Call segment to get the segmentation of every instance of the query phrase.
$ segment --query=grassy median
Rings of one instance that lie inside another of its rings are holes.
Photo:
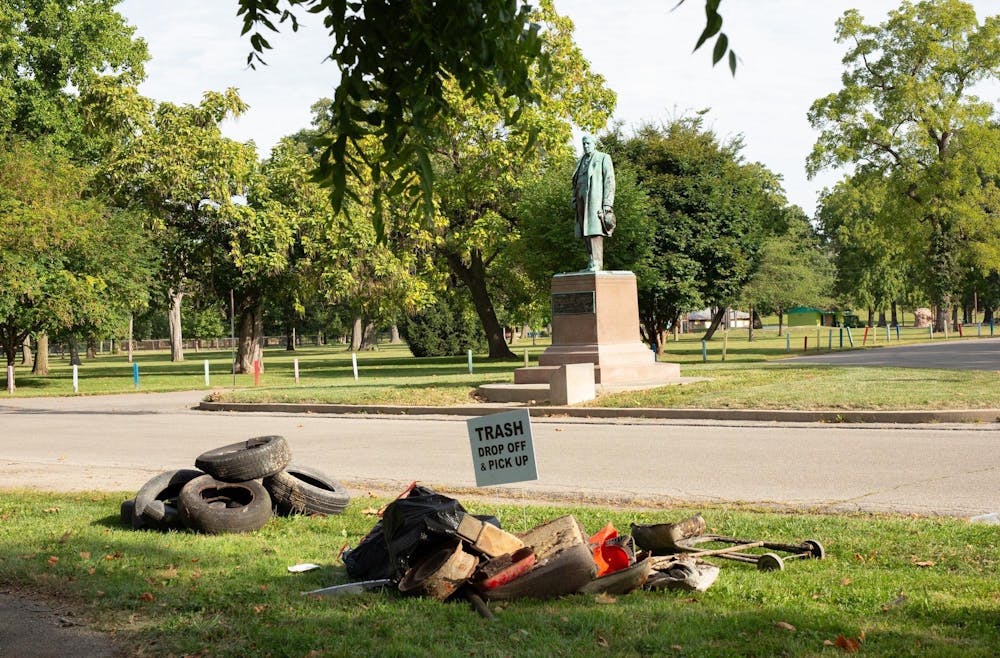
[[[522,600],[494,606],[496,621],[481,619],[463,602],[445,603],[384,592],[325,599],[304,597],[299,592],[350,581],[337,556],[344,545],[355,545],[376,521],[374,513],[386,500],[357,497],[342,516],[274,518],[260,531],[245,535],[212,536],[130,530],[119,524],[117,507],[126,494],[55,494],[6,491],[0,497],[0,583],[72,604],[72,616],[110,634],[127,655],[298,656],[378,655],[507,656],[685,655],[690,656],[839,655],[854,648],[869,656],[993,656],[1000,643],[1000,596],[995,583],[1000,560],[1000,527],[944,518],[855,515],[796,515],[702,508],[711,532],[772,541],[819,540],[827,550],[826,560],[789,561],[782,572],[759,572],[751,565],[715,560],[723,571],[708,592],[638,592],[616,597],[578,595],[545,602]],[[469,512],[496,514],[510,531],[519,531],[571,512],[593,533],[609,521],[627,533],[630,523],[677,522],[695,509],[641,510],[495,505],[462,500]],[[287,572],[288,565],[314,561],[323,568],[298,575]]]
[[[469,373],[467,356],[414,359],[405,345],[389,345],[352,355],[344,345],[301,348],[293,353],[277,348],[265,350],[264,369],[256,383],[253,374],[232,376],[229,351],[188,351],[184,362],[172,363],[164,352],[137,352],[131,365],[123,355],[102,354],[78,368],[80,395],[202,389],[214,399],[241,402],[298,402],[445,406],[475,404],[474,389],[482,383],[513,381],[513,371],[527,360],[533,366],[548,342],[526,340],[512,345],[517,361],[490,361],[481,354],[473,355],[473,373]],[[718,337],[702,350],[700,335],[688,335],[667,344],[663,360],[681,363],[682,376],[708,378],[695,384],[602,396],[591,405],[616,407],[745,408],[828,410],[964,409],[1000,407],[999,374],[987,371],[800,365],[785,361],[788,356],[839,351],[839,331],[793,328],[791,337],[777,335],[772,331],[756,332],[754,342],[748,342],[745,330]],[[54,357],[49,377],[32,377],[28,368],[17,368],[15,396],[73,395],[71,369],[65,361]],[[862,329],[851,334],[858,348],[884,349],[886,342],[884,331],[864,337]],[[927,331],[907,328],[897,337],[892,331],[889,346],[928,341]],[[209,363],[209,383],[205,383],[204,364]],[[139,383],[134,382],[134,365],[138,363]],[[298,361],[299,381],[293,374]],[[354,358],[357,363],[357,380],[354,375]]]

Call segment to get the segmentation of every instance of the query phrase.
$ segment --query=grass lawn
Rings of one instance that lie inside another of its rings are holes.
[[[1000,408],[1000,388],[996,372],[795,365],[781,361],[790,355],[831,351],[839,349],[839,330],[792,327],[790,335],[777,336],[774,330],[756,331],[754,342],[748,342],[745,329],[717,335],[702,354],[701,334],[686,335],[667,344],[663,360],[681,363],[682,376],[709,378],[704,382],[601,397],[591,405],[612,407],[749,408],[835,410]],[[404,345],[381,345],[379,350],[357,353],[358,379],[354,378],[352,356],[343,345],[302,348],[295,352],[273,349],[265,350],[265,369],[256,387],[252,375],[231,376],[229,351],[188,352],[184,362],[172,363],[164,352],[136,352],[140,391],[203,389],[215,399],[242,402],[299,402],[449,406],[474,403],[473,392],[480,383],[513,381],[513,370],[524,363],[525,352],[532,365],[549,343],[529,340],[512,345],[517,361],[488,361],[483,354],[474,355],[471,375],[466,356],[416,359]],[[134,392],[133,367],[123,355],[105,355],[85,362],[79,369],[79,394]],[[73,395],[71,369],[64,360],[53,358],[49,377],[32,377],[28,368],[17,367],[15,396]],[[852,331],[856,347],[882,347],[887,343],[884,328],[864,338],[864,330]],[[927,342],[926,329],[904,328],[898,339],[892,331],[890,345]],[[205,385],[204,362],[210,363],[210,385]],[[299,363],[299,383],[294,380],[294,360]],[[976,333],[968,327],[967,337]]]
[[[118,504],[127,494],[53,494],[7,490],[0,495],[0,583],[16,590],[22,588],[72,604],[72,615],[109,634],[130,655],[295,656],[512,656],[595,656],[618,655],[693,656],[835,656],[855,643],[866,656],[995,656],[1000,643],[1000,593],[995,580],[1000,561],[1000,528],[946,518],[795,515],[703,508],[711,532],[774,541],[819,540],[828,550],[825,561],[790,561],[783,572],[760,573],[751,565],[717,560],[723,571],[707,593],[639,592],[613,598],[578,595],[551,601],[517,601],[493,606],[498,619],[489,623],[466,605],[376,592],[323,600],[300,596],[301,591],[350,581],[337,557],[342,546],[356,544],[375,522],[373,511],[387,501],[368,498],[355,499],[341,517],[272,519],[261,531],[245,535],[212,536],[134,531],[118,524]],[[681,520],[695,510],[646,510],[497,506],[479,501],[462,501],[470,512],[496,514],[510,531],[520,531],[570,512],[592,533],[610,521],[627,533],[630,524]],[[288,574],[287,566],[312,561],[324,568],[303,574]]]

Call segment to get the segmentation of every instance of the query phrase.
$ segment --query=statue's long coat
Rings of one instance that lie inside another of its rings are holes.
[[[615,177],[611,157],[605,153],[594,151],[589,157],[585,154],[578,163],[573,178],[574,202],[576,213],[575,237],[610,236],[609,232],[605,231],[599,214],[606,207],[614,207]]]

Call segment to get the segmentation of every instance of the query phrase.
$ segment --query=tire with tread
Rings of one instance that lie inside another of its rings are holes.
[[[283,436],[272,435],[257,437],[227,445],[202,453],[195,461],[196,467],[219,480],[227,482],[243,482],[267,477],[276,474],[286,467],[290,460],[290,450]]]
[[[204,475],[190,481],[181,491],[178,502],[179,515],[184,524],[189,528],[211,534],[220,534],[230,532],[248,532],[257,530],[264,526],[271,517],[271,498],[260,481],[252,480],[237,483],[221,481],[210,475]]]
[[[183,527],[177,515],[176,501],[183,487],[192,480],[205,474],[201,471],[192,469],[179,469],[163,472],[151,479],[140,488],[134,500],[134,517],[133,528],[145,527],[164,530]]]
[[[350,501],[350,496],[344,487],[338,481],[315,469],[297,465],[290,465],[284,470],[264,480],[264,484],[271,496],[277,513],[281,515],[304,514],[341,514]]]

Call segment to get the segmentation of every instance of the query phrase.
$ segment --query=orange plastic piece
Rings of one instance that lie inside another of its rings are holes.
[[[606,544],[610,540],[618,537],[618,532],[612,523],[608,523],[605,527],[590,537],[588,541],[592,550],[595,562],[598,568],[598,577],[621,570],[630,566],[630,559],[627,551],[619,546]]]

